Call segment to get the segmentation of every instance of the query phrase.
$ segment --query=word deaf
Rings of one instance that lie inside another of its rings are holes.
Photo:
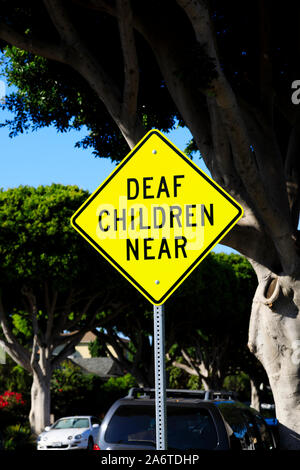
[[[233,199],[158,131],[154,130],[149,132],[119,165],[107,179],[90,197],[72,217],[72,225],[77,230],[143,294],[154,304],[161,305],[218,242],[229,231],[242,215],[242,209]]]

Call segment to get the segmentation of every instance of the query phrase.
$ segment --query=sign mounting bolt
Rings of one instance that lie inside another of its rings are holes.
[[[153,149],[155,150],[152,150],[152,154],[155,154],[153,155],[157,154],[157,150]]]
[[[155,280],[155,284],[157,285],[161,283],[160,282],[159,280]]]

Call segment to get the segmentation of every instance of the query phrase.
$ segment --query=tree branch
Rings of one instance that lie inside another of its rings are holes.
[[[15,361],[29,372],[32,372],[30,364],[30,355],[29,351],[20,344],[12,332],[8,324],[7,315],[6,315],[2,300],[1,291],[0,294],[0,324],[2,328],[5,338],[0,340],[1,345],[3,346],[5,350]]]
[[[44,4],[53,23],[66,47],[70,50],[68,63],[82,75],[87,80],[91,87],[102,101],[115,121],[120,120],[120,94],[111,77],[108,76],[90,50],[85,44],[83,39],[79,35],[71,20],[68,12],[64,6],[61,0],[44,0]]]
[[[116,364],[122,369],[130,370],[133,364],[124,356],[122,348],[116,339],[115,333],[110,329],[108,329],[109,333],[105,334],[98,330],[94,329],[93,331],[96,336],[103,342],[105,349],[107,353]],[[113,355],[109,348],[108,348],[107,344],[110,344],[114,349],[117,355],[117,356]]]
[[[214,150],[214,159],[213,159],[210,171],[215,180],[225,188],[236,186],[236,182],[237,176],[236,176],[232,158],[230,144],[222,122],[221,121],[219,110],[214,98],[208,97],[207,101],[210,118],[212,133],[212,139]]]
[[[194,368],[189,366],[188,365],[175,360],[172,361],[172,366],[176,367],[182,370],[183,370],[190,375],[199,376],[198,372],[196,372]]]
[[[269,0],[263,0],[258,3],[260,22],[260,38],[261,42],[260,61],[260,80],[261,102],[266,115],[271,122],[273,122],[274,92],[273,85],[273,77],[271,57],[271,47],[270,42],[271,28],[270,19],[271,13]]]
[[[289,140],[287,154],[285,162],[285,173],[287,188],[287,190],[292,217],[293,225],[296,234],[299,219],[300,199],[299,195],[300,187],[300,165],[299,161],[300,145],[300,117],[299,117],[292,129]]]
[[[77,4],[85,8],[104,12],[109,14],[109,15],[117,17],[117,12],[115,6],[108,2],[111,0],[71,0],[72,2]]]
[[[233,91],[223,73],[215,46],[215,41],[211,22],[208,10],[203,0],[176,0],[186,13],[194,29],[197,40],[205,49],[208,57],[214,60],[218,77],[212,80],[211,85],[218,105],[222,114],[222,119],[230,140],[236,168],[251,199],[266,227],[273,239],[282,263],[283,270],[288,273],[296,273],[299,263],[292,238],[292,228],[288,210],[281,212],[277,206],[273,203],[272,196],[266,193],[265,185],[260,176],[253,154],[250,149],[251,141],[240,109]],[[286,193],[281,196],[285,201],[288,208]]]
[[[79,331],[81,332],[77,332],[71,335],[64,337],[62,343],[65,344],[65,345],[58,355],[52,357],[51,362],[51,369],[52,371],[59,366],[59,364],[74,352],[75,347],[80,341],[84,335],[88,330],[84,329],[83,329]],[[67,339],[71,337],[72,339],[70,340]]]
[[[69,50],[68,59],[67,63],[80,73],[86,80],[106,107],[110,115],[119,128],[131,149],[146,132],[141,123],[137,122],[132,127],[132,116],[128,115],[122,114],[122,100],[121,93],[114,81],[106,72],[100,64],[97,58],[79,35],[73,23],[67,10],[63,5],[62,0],[44,0],[45,5],[51,19],[63,42]],[[128,105],[130,100],[131,106],[135,99],[132,93],[132,82],[129,88],[129,81],[128,76],[126,78],[127,82],[125,87],[126,97],[126,105]],[[132,61],[132,46],[131,52],[125,60],[128,61],[130,55]],[[123,27],[126,32],[128,28]],[[131,120],[127,120],[130,116]]]
[[[20,33],[4,23],[0,23],[0,38],[10,44],[36,55],[44,57],[48,59],[53,60],[64,63],[66,62],[67,50],[63,45],[59,45],[41,40],[33,36],[29,36]]]
[[[53,295],[52,302],[50,302],[49,295],[49,288],[48,283],[49,282],[45,281],[45,292],[46,308],[48,316],[46,332],[45,336],[46,344],[48,344],[49,343],[52,332],[54,321],[54,314],[56,306],[58,296],[58,292],[56,290]]]
[[[130,0],[117,0],[118,21],[121,41],[122,50],[124,62],[124,84],[122,110],[122,121],[127,117],[135,123],[136,119],[137,101],[139,86],[139,69],[132,22],[132,12],[130,4]]]

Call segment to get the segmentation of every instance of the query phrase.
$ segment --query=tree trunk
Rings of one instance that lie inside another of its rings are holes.
[[[279,422],[280,442],[280,447],[284,449],[300,450],[300,404],[299,400],[300,386],[300,320],[299,316],[300,298],[300,281],[283,275],[279,276],[269,273],[259,283],[253,302],[249,332],[249,348],[261,362],[267,373],[274,398],[277,418]]]
[[[223,378],[221,378],[216,374],[212,375],[209,375],[205,377],[202,374],[201,377],[202,384],[205,390],[212,390],[219,391],[223,389]]]
[[[251,402],[250,406],[258,411],[260,411],[260,401],[259,392],[256,383],[251,379],[250,378],[251,392]]]
[[[50,423],[50,388],[51,374],[50,372],[45,375],[37,374],[35,371],[33,374],[33,381],[31,389],[31,408],[29,416],[30,426],[32,432],[37,435],[41,433]]]

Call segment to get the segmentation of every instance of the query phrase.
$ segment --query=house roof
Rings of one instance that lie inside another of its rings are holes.
[[[96,340],[97,336],[91,331],[87,331],[89,332],[86,332],[77,346],[83,343],[88,343]],[[67,338],[77,333],[78,333],[78,331],[74,331],[71,333],[63,333],[60,335]],[[122,337],[121,340],[125,343],[129,343],[130,341],[129,339]]]
[[[88,343],[96,340],[97,336],[91,331],[88,331],[83,337],[80,342],[81,343]]]
[[[82,371],[86,373],[91,373],[99,376],[103,378],[123,376],[124,374],[112,359],[107,357],[89,358],[68,358],[74,363],[81,367]]]

